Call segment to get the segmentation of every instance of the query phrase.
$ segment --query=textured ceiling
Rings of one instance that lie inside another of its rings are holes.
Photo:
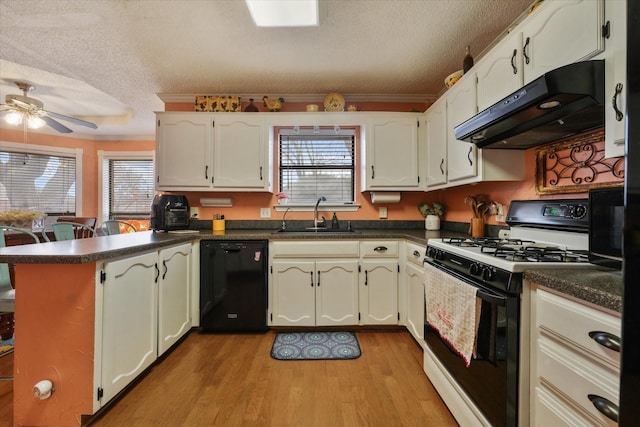
[[[28,95],[44,102],[45,109],[94,121],[100,126],[95,130],[69,125],[76,132],[72,135],[100,139],[154,139],[154,111],[162,111],[165,106],[158,95],[214,94],[252,96],[259,99],[266,95],[320,102],[327,92],[340,92],[349,100],[427,99],[441,93],[445,76],[460,68],[467,44],[477,56],[529,7],[532,0],[327,0],[327,15],[319,28],[259,28],[254,26],[243,0],[0,0],[0,103],[9,94],[21,94],[13,82],[19,80],[26,81],[38,87]]]

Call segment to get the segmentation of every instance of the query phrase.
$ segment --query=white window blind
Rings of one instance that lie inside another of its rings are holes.
[[[148,218],[150,214],[150,209],[154,194],[154,172],[152,160],[116,160],[112,159],[108,161],[108,213],[109,219]]]
[[[0,211],[21,210],[32,210],[46,213],[50,215],[74,215],[76,210],[76,196],[75,192],[76,174],[76,161],[75,157],[7,151],[0,151]]]
[[[354,155],[355,139],[354,132],[350,130],[341,130],[339,135],[332,129],[328,131],[316,130],[301,130],[297,133],[289,130],[281,131],[279,137],[279,191],[284,192],[288,195],[289,202],[300,203],[315,203],[320,196],[325,196],[328,202],[341,203],[350,203],[354,201],[354,174],[355,164]]]

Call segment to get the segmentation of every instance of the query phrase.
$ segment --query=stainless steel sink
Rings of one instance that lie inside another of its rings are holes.
[[[308,227],[306,228],[288,228],[276,230],[272,234],[329,234],[339,234],[360,233],[353,229],[338,229],[322,227]]]

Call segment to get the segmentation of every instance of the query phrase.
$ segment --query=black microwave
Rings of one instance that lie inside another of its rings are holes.
[[[618,269],[622,269],[622,256],[624,209],[624,187],[608,187],[589,190],[589,212],[590,216],[589,233],[589,263]]]

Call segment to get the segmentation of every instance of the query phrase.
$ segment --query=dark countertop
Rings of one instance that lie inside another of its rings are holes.
[[[621,272],[607,268],[593,265],[579,268],[572,267],[549,270],[528,270],[524,272],[524,279],[530,281],[575,298],[621,314],[622,304],[623,283]]]

